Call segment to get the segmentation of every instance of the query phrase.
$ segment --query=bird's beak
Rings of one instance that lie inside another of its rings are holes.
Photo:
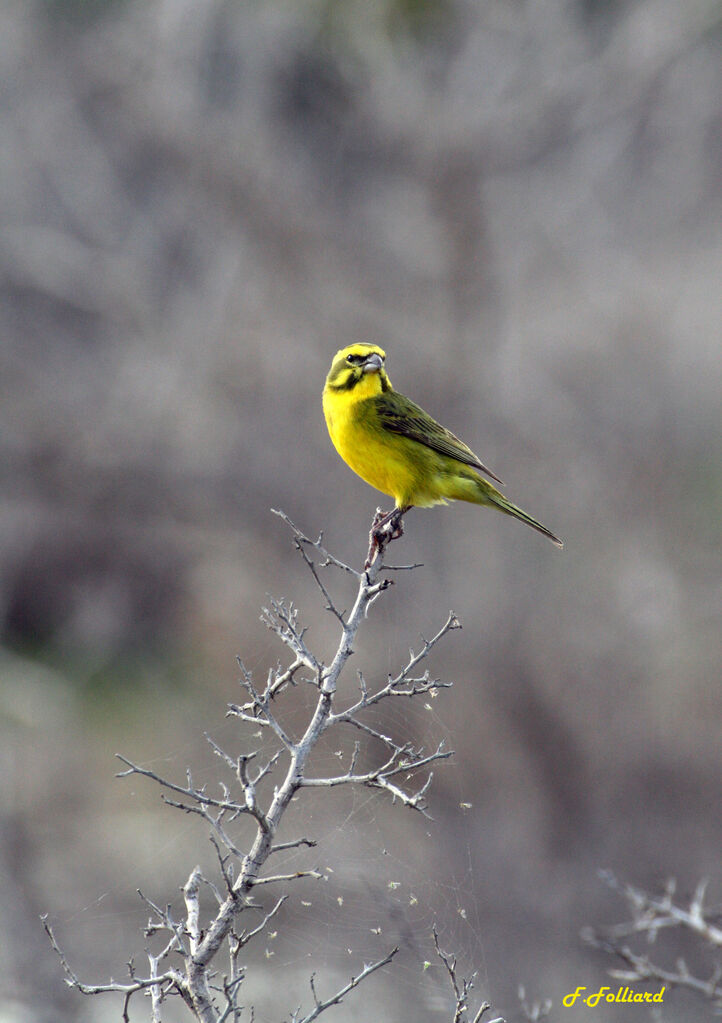
[[[383,362],[380,356],[376,353],[372,353],[367,359],[364,364],[363,371],[365,373],[377,372],[381,370]]]

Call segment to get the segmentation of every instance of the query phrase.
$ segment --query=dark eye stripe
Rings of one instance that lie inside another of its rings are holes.
[[[340,391],[353,389],[361,375],[344,360],[335,367],[329,377],[328,385],[331,389]]]

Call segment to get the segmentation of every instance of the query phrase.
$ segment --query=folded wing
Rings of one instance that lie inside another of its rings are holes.
[[[418,442],[443,455],[453,458],[482,472],[498,483],[502,484],[501,480],[479,460],[472,450],[447,429],[436,421],[418,405],[404,396],[393,391],[380,394],[373,399],[376,405],[380,425],[388,431]]]

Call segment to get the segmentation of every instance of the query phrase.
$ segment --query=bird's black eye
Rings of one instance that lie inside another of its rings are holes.
[[[365,357],[360,355],[354,354],[349,354],[346,360],[349,364],[354,365],[361,365],[365,361]]]

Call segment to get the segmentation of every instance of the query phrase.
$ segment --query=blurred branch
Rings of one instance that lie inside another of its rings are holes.
[[[524,1019],[531,1023],[538,1023],[549,1018],[552,1007],[552,1001],[546,998],[543,1002],[536,1001],[531,1002],[527,1001],[526,991],[523,985],[520,985],[518,989],[518,995]]]
[[[655,964],[649,956],[634,949],[622,939],[643,935],[648,945],[655,944],[660,933],[675,929],[687,930],[698,938],[701,945],[716,950],[722,947],[722,930],[710,918],[719,914],[705,908],[704,903],[708,881],[701,880],[687,906],[675,902],[676,884],[674,878],[668,881],[661,896],[653,896],[634,886],[620,882],[610,870],[599,874],[606,884],[625,899],[631,919],[616,925],[599,929],[585,928],[581,935],[588,944],[622,960],[627,969],[610,969],[610,975],[626,982],[656,980],[670,987],[681,987],[695,992],[711,1002],[717,1008],[722,1008],[722,964],[717,963],[708,979],[702,979],[691,972],[684,958],[678,957],[672,969]]]

